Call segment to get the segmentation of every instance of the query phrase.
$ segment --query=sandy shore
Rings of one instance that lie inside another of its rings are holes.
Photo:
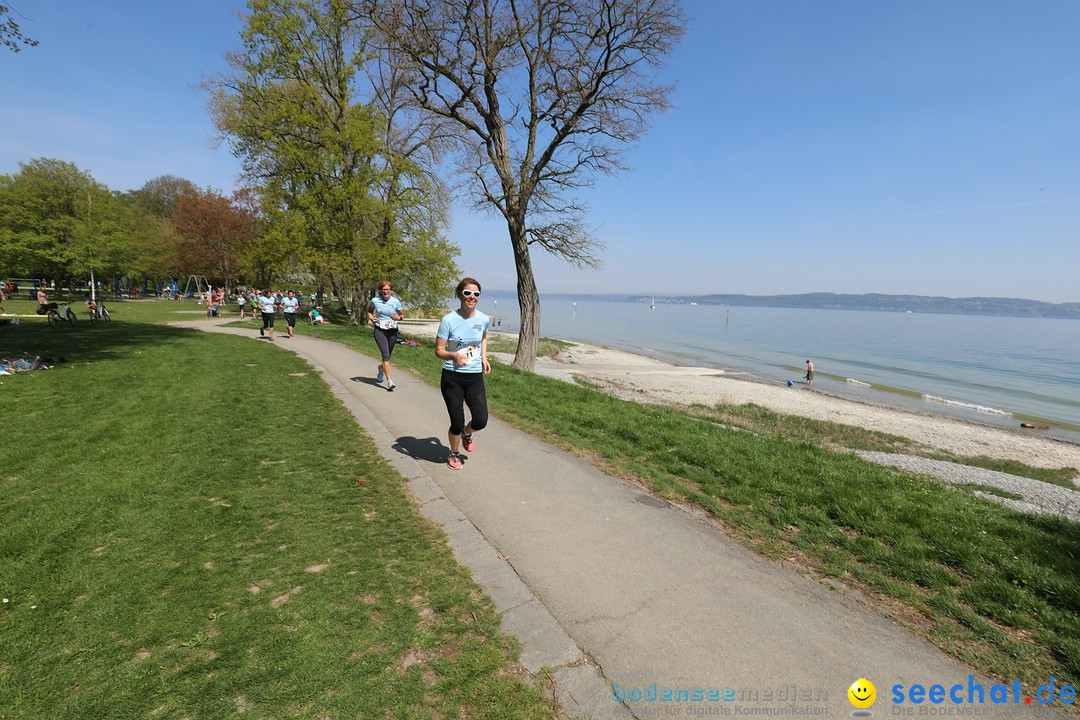
[[[707,368],[678,366],[648,357],[618,350],[575,342],[573,346],[562,351],[556,359],[537,358],[536,373],[568,381],[579,377],[606,388],[616,396],[637,401],[680,405],[728,403],[733,404],[753,403],[784,414],[857,426],[905,437],[923,445],[965,456],[985,456],[1019,461],[1032,466],[1051,468],[1067,467],[1080,468],[1080,445],[1038,436],[1029,431],[1004,429],[951,418],[880,407],[827,395],[800,384],[793,387],[751,381],[734,374]],[[437,325],[409,325],[402,328],[405,333],[434,337]],[[501,362],[510,363],[513,355],[493,353]],[[501,333],[510,339],[517,336]]]

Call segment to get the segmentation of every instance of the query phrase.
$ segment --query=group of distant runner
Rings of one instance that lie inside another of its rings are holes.
[[[293,290],[288,290],[286,296],[282,295],[280,291],[273,293],[268,289],[264,289],[256,294],[252,292],[246,298],[242,294],[236,299],[243,319],[247,302],[251,302],[253,315],[258,306],[263,324],[259,331],[261,337],[266,337],[269,341],[273,341],[275,317],[279,309],[287,323],[287,337],[293,340],[297,311],[300,305],[300,301]]]

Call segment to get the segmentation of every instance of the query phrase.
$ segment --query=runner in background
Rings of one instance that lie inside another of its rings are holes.
[[[382,383],[385,378],[387,391],[393,391],[396,386],[391,377],[391,356],[398,339],[398,321],[404,318],[402,302],[392,295],[393,283],[389,281],[382,281],[379,286],[379,294],[370,301],[367,310],[368,316],[374,327],[374,338],[381,354],[381,361],[377,373],[377,382]]]

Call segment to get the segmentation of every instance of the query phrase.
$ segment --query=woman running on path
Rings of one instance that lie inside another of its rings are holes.
[[[288,338],[293,339],[297,310],[300,305],[299,299],[295,297],[294,291],[290,289],[287,293],[287,297],[281,299],[279,303],[282,309],[283,315],[287,323],[287,333]]]
[[[491,371],[487,353],[487,333],[490,326],[490,317],[475,309],[482,291],[478,280],[466,277],[459,282],[456,289],[456,295],[460,301],[460,308],[444,316],[441,320],[436,339],[436,356],[444,360],[440,387],[450,419],[448,439],[450,451],[446,464],[453,470],[463,466],[463,459],[458,453],[461,446],[467,454],[475,449],[473,434],[486,426],[489,417],[483,376]],[[466,426],[463,405],[468,406],[472,417]]]
[[[267,336],[269,341],[273,341],[275,311],[276,307],[276,302],[268,287],[258,299],[258,303],[260,308],[263,324],[259,331],[261,336]]]
[[[368,316],[374,327],[374,338],[381,353],[381,363],[378,367],[377,382],[382,383],[385,378],[387,391],[393,391],[396,386],[390,375],[390,359],[398,338],[398,321],[404,318],[401,300],[392,295],[393,285],[391,281],[383,281],[379,287],[379,294],[370,301],[367,310]]]

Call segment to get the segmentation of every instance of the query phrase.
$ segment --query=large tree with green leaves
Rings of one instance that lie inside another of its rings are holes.
[[[232,74],[209,81],[211,115],[243,164],[245,175],[260,188],[266,225],[253,254],[282,272],[305,265],[348,292],[355,321],[363,322],[363,309],[378,280],[390,278],[407,287],[406,300],[424,306],[447,295],[454,272],[455,248],[440,236],[442,207],[429,179],[412,160],[388,152],[385,115],[375,104],[362,98],[357,86],[369,57],[365,50],[361,20],[344,0],[250,0],[241,50],[231,55]]]
[[[389,63],[403,75],[414,107],[443,121],[457,142],[459,167],[472,188],[477,205],[497,213],[506,223],[515,260],[521,329],[514,365],[529,370],[534,366],[540,327],[540,306],[530,252],[534,245],[578,265],[597,266],[599,247],[584,221],[584,206],[575,194],[601,175],[621,170],[621,150],[641,137],[652,114],[667,108],[670,88],[656,83],[652,75],[684,32],[685,20],[678,0],[354,0],[377,30],[377,42]]]
[[[48,158],[39,158],[20,165],[20,172],[10,176],[0,176],[0,263],[15,273],[50,278],[62,283],[74,278],[87,278],[92,270],[112,273],[124,268],[130,256],[132,219],[123,209],[108,189],[72,163]]]

